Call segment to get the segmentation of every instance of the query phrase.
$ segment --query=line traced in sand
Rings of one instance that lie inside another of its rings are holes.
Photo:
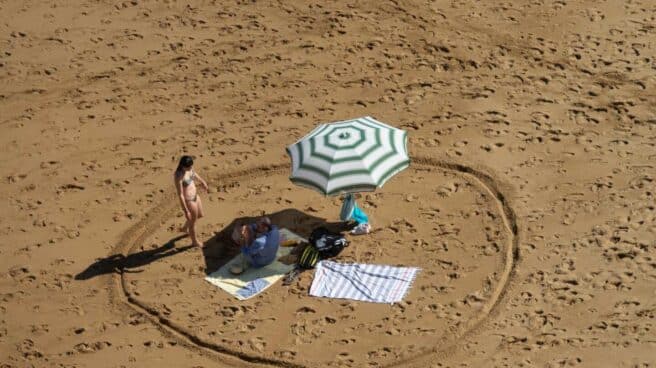
[[[482,187],[494,200],[502,216],[505,229],[509,235],[503,258],[503,269],[496,286],[478,314],[457,327],[453,326],[435,342],[435,346],[424,350],[410,357],[394,362],[385,367],[424,367],[436,358],[444,358],[454,353],[458,346],[458,342],[484,327],[485,322],[497,314],[504,302],[519,258],[519,239],[520,231],[516,215],[508,199],[492,176],[483,170],[457,163],[442,161],[426,157],[413,157],[412,167],[439,168],[457,172],[469,176]],[[201,339],[190,330],[167,318],[146,303],[139,300],[129,292],[122,272],[108,277],[111,304],[120,311],[131,310],[145,316],[165,335],[175,338],[185,347],[216,361],[233,366],[267,366],[299,368],[306,366],[288,361],[249,354]],[[117,245],[111,250],[111,254],[129,255],[176,212],[178,205],[171,191],[136,224],[122,234]],[[231,173],[212,176],[215,181],[222,181],[266,176],[271,174],[283,175],[288,169],[288,163],[255,167]]]

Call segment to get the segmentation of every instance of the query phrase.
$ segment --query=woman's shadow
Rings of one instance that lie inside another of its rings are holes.
[[[242,217],[234,220],[217,233],[210,239],[205,242],[203,250],[205,261],[205,273],[209,274],[217,270],[227,263],[239,253],[239,248],[231,238],[232,231],[237,226],[251,223],[261,216],[254,216],[252,217]],[[326,219],[314,216],[295,209],[285,209],[269,214],[262,214],[262,216],[268,216],[273,224],[281,228],[285,228],[306,239],[316,227],[323,226],[332,231],[341,232],[349,229],[344,222],[327,222]]]
[[[101,275],[114,273],[135,272],[142,272],[136,268],[142,267],[160,259],[172,256],[195,247],[190,245],[176,248],[174,243],[186,237],[188,235],[182,235],[171,239],[160,247],[131,254],[125,256],[122,254],[115,254],[98,260],[86,268],[86,269],[75,276],[75,280],[86,280]]]

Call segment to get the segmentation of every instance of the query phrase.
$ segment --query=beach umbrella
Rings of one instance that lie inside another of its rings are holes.
[[[370,117],[362,117],[355,119],[320,125],[304,137],[287,147],[287,152],[291,158],[292,168],[290,179],[295,184],[316,190],[325,195],[334,195],[367,191],[372,191],[381,186],[394,175],[409,166],[410,161],[407,151],[407,132],[378,121]]]

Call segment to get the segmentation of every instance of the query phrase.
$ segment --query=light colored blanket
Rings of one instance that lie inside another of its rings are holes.
[[[345,264],[324,260],[317,264],[314,278],[310,290],[311,296],[350,299],[369,302],[388,303],[393,303],[401,301],[411,286],[420,268],[410,267],[397,267],[382,265],[355,264]]]
[[[280,262],[281,258],[289,255],[293,247],[286,247],[280,246],[277,253],[276,261],[262,268],[249,268],[243,273],[239,275],[234,275],[229,271],[232,265],[239,264],[241,255],[236,256],[218,270],[205,277],[205,280],[222,289],[240,300],[246,300],[262,292],[284,276],[288,272],[294,268],[294,264],[287,264]],[[281,239],[281,243],[287,240],[306,240],[286,229],[281,227],[280,231]]]

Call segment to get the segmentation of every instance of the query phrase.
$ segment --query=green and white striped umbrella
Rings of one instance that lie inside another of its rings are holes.
[[[378,121],[369,116],[355,119],[320,125],[307,135],[295,143],[287,147],[287,151],[291,158],[292,166],[291,181],[296,184],[314,189],[326,195],[337,195],[341,193],[351,193],[365,191],[372,191],[381,186],[394,175],[409,166],[410,161],[407,151],[407,136],[406,132]]]

